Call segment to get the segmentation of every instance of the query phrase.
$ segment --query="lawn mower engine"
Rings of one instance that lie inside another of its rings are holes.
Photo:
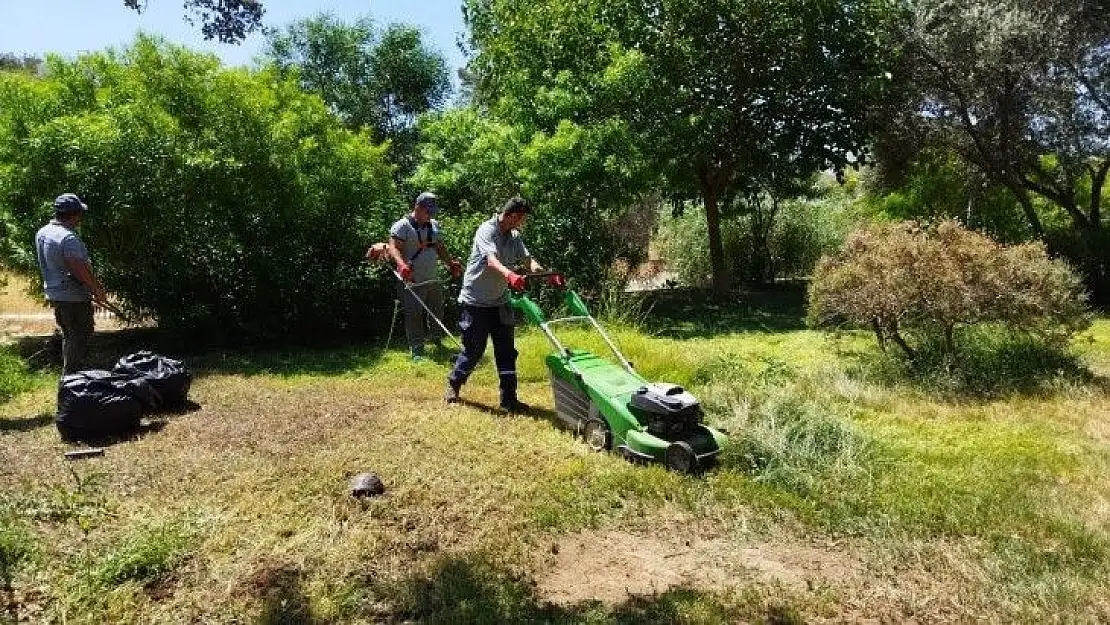
[[[630,397],[629,405],[641,423],[645,425],[649,433],[665,440],[673,440],[684,437],[694,429],[701,421],[702,412],[698,400],[681,386],[667,383],[651,383],[636,390]]]

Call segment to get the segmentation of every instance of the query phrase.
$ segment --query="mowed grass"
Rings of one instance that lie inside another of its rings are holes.
[[[1061,372],[1035,391],[988,399],[948,398],[911,383],[893,384],[868,366],[872,348],[866,336],[829,337],[754,315],[755,322],[653,333],[615,327],[613,335],[646,378],[684,383],[702,399],[711,422],[730,431],[733,443],[717,468],[702,476],[681,476],[586,450],[580,440],[553,425],[542,334],[527,330],[519,339],[522,398],[538,408],[532,416],[505,417],[492,410],[498,398],[491,363],[484,363],[464,391],[465,405],[447,406],[441,401],[447,358],[414,366],[402,354],[364,345],[338,349],[204,354],[186,359],[198,375],[190,397],[201,407],[108,449],[103,457],[68,464],[51,422],[53,388],[36,383],[0,406],[0,580],[10,577],[9,615],[34,621],[101,622],[692,622],[877,620],[1093,621],[1110,619],[1110,482],[1110,321],[1101,320],[1074,345],[1088,376],[1078,379]],[[376,471],[386,484],[386,496],[356,501],[346,491],[351,475]],[[603,343],[583,330],[561,332],[568,344],[604,351]]]

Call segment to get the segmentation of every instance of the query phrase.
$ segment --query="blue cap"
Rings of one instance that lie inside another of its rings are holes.
[[[87,205],[80,200],[77,195],[70,193],[64,193],[56,198],[53,205],[55,214],[67,214],[88,211]]]
[[[434,217],[438,211],[437,198],[432,192],[423,192],[415,199],[415,205],[424,207],[430,216]]]

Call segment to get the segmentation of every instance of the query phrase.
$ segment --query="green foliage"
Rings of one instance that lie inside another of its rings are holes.
[[[28,241],[50,214],[45,204],[62,190],[77,192],[91,208],[81,229],[99,275],[130,312],[155,317],[163,327],[231,336],[311,333],[363,326],[381,298],[361,262],[363,249],[401,209],[395,202],[385,147],[372,144],[367,135],[344,130],[319,99],[303,93],[294,82],[269,71],[224,70],[215,59],[141,36],[129,50],[85,55],[72,62],[52,57],[43,79],[0,74],[0,213],[11,213],[16,240]],[[33,268],[29,247],[3,260],[28,272]]]
[[[401,177],[409,175],[415,166],[416,142],[415,122],[418,115],[443,105],[450,88],[446,63],[442,55],[425,46],[418,28],[395,24],[379,30],[368,17],[347,25],[327,13],[289,24],[284,30],[268,32],[267,55],[286,76],[294,73],[304,89],[321,97],[350,129],[369,128],[376,140],[390,140],[390,158],[398,166]]]
[[[185,0],[183,4],[187,11],[186,20],[195,24],[198,19],[201,24],[201,32],[206,40],[214,39],[222,43],[240,43],[252,32],[261,26],[264,9],[261,0]],[[124,5],[139,12],[145,9],[148,0],[124,0]]]
[[[1051,229],[1049,220],[1065,220],[1065,228],[1086,241],[1074,258],[1097,302],[1110,302],[1110,257],[1104,249],[1108,195],[1102,194],[1110,177],[1110,150],[1105,139],[1110,133],[1110,10],[1105,2],[1061,3],[1045,0],[966,0],[916,0],[904,3],[907,13],[899,31],[906,57],[898,78],[905,87],[905,100],[891,108],[881,143],[889,148],[883,151],[896,170],[924,148],[940,148],[942,153],[953,153],[993,187],[1004,187],[1012,194],[1031,233],[1043,238]]]
[[[958,219],[969,228],[980,231],[1001,242],[1016,243],[1030,240],[1033,234],[1012,193],[1000,185],[990,183],[978,172],[970,168],[953,152],[935,149],[926,149],[912,157],[902,171],[891,171],[887,163],[880,161],[879,166],[866,172],[864,177],[869,203],[877,213],[887,218],[905,220],[916,219],[928,221],[946,219]]]
[[[34,387],[34,378],[23,359],[19,357],[12,346],[0,345],[0,404],[21,393]]]
[[[836,249],[842,242],[852,224],[860,218],[853,194],[834,183],[822,182],[812,188],[810,197],[801,197],[773,204],[763,198],[735,209],[738,215],[725,220],[721,227],[721,236],[729,273],[755,286],[781,279],[809,277],[821,256]],[[683,284],[700,287],[708,284],[711,273],[704,211],[699,207],[689,207],[678,214],[661,218],[656,242],[669,270],[674,271]]]
[[[604,323],[643,331],[648,325],[654,304],[650,296],[644,293],[633,293],[625,291],[623,281],[612,279],[606,281],[603,288],[591,304],[591,313],[594,317],[603,319]]]
[[[915,337],[922,344],[940,344],[944,359],[956,363],[958,348],[957,329],[984,323],[995,323],[1041,340],[1044,345],[1063,349],[1071,335],[1090,324],[1080,280],[1065,262],[1048,258],[1042,245],[1027,244],[1006,248],[949,220],[928,228],[911,221],[865,227],[853,233],[840,251],[821,260],[810,289],[809,320],[813,325],[848,324],[873,330],[882,349],[889,339],[913,362],[919,358],[921,346],[910,345]]]
[[[422,119],[422,162],[411,182],[414,187],[436,190],[446,207],[456,206],[471,221],[476,214],[489,218],[511,195],[520,193],[531,200],[537,209],[529,219],[525,235],[529,250],[547,267],[562,271],[576,281],[577,289],[596,290],[609,275],[609,268],[616,258],[633,256],[638,251],[617,235],[617,226],[621,217],[643,193],[635,164],[639,161],[621,124],[583,126],[564,120],[551,132],[536,131],[530,134],[523,127],[485,116],[476,107],[449,111]],[[469,252],[469,237],[463,250]]]

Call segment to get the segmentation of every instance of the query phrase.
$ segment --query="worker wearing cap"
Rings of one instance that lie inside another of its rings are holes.
[[[93,301],[105,302],[105,290],[92,270],[87,249],[76,231],[88,207],[75,194],[66,193],[57,197],[53,204],[54,218],[37,232],[35,239],[36,256],[43,282],[45,297],[54,309],[55,320],[62,334],[63,375],[80,371],[87,351],[88,343],[94,331]]]
[[[438,324],[425,317],[426,312],[416,297],[420,298],[430,311],[439,319],[443,319],[444,301],[442,284],[436,278],[437,259],[446,265],[455,279],[463,272],[459,261],[450,257],[443,242],[438,222],[434,218],[438,211],[436,196],[428,191],[417,196],[410,214],[394,223],[390,230],[390,245],[385,248],[403,281],[410,283],[408,288],[398,284],[399,297],[403,305],[406,335],[414,362],[423,359],[426,336],[438,347],[444,335]]]
[[[480,225],[475,234],[458,301],[461,305],[459,324],[463,346],[448,377],[445,399],[449,404],[460,401],[460,390],[483,355],[488,339],[492,339],[500,389],[500,408],[508,412],[525,412],[529,407],[517,398],[516,350],[514,343],[514,315],[510,306],[507,289],[522,291],[525,286],[525,278],[513,270],[520,266],[533,273],[542,271],[542,267],[529,253],[520,234],[532,208],[524,198],[514,197],[505,204],[499,213]],[[565,282],[560,274],[554,274],[548,279],[553,285],[562,286]]]

